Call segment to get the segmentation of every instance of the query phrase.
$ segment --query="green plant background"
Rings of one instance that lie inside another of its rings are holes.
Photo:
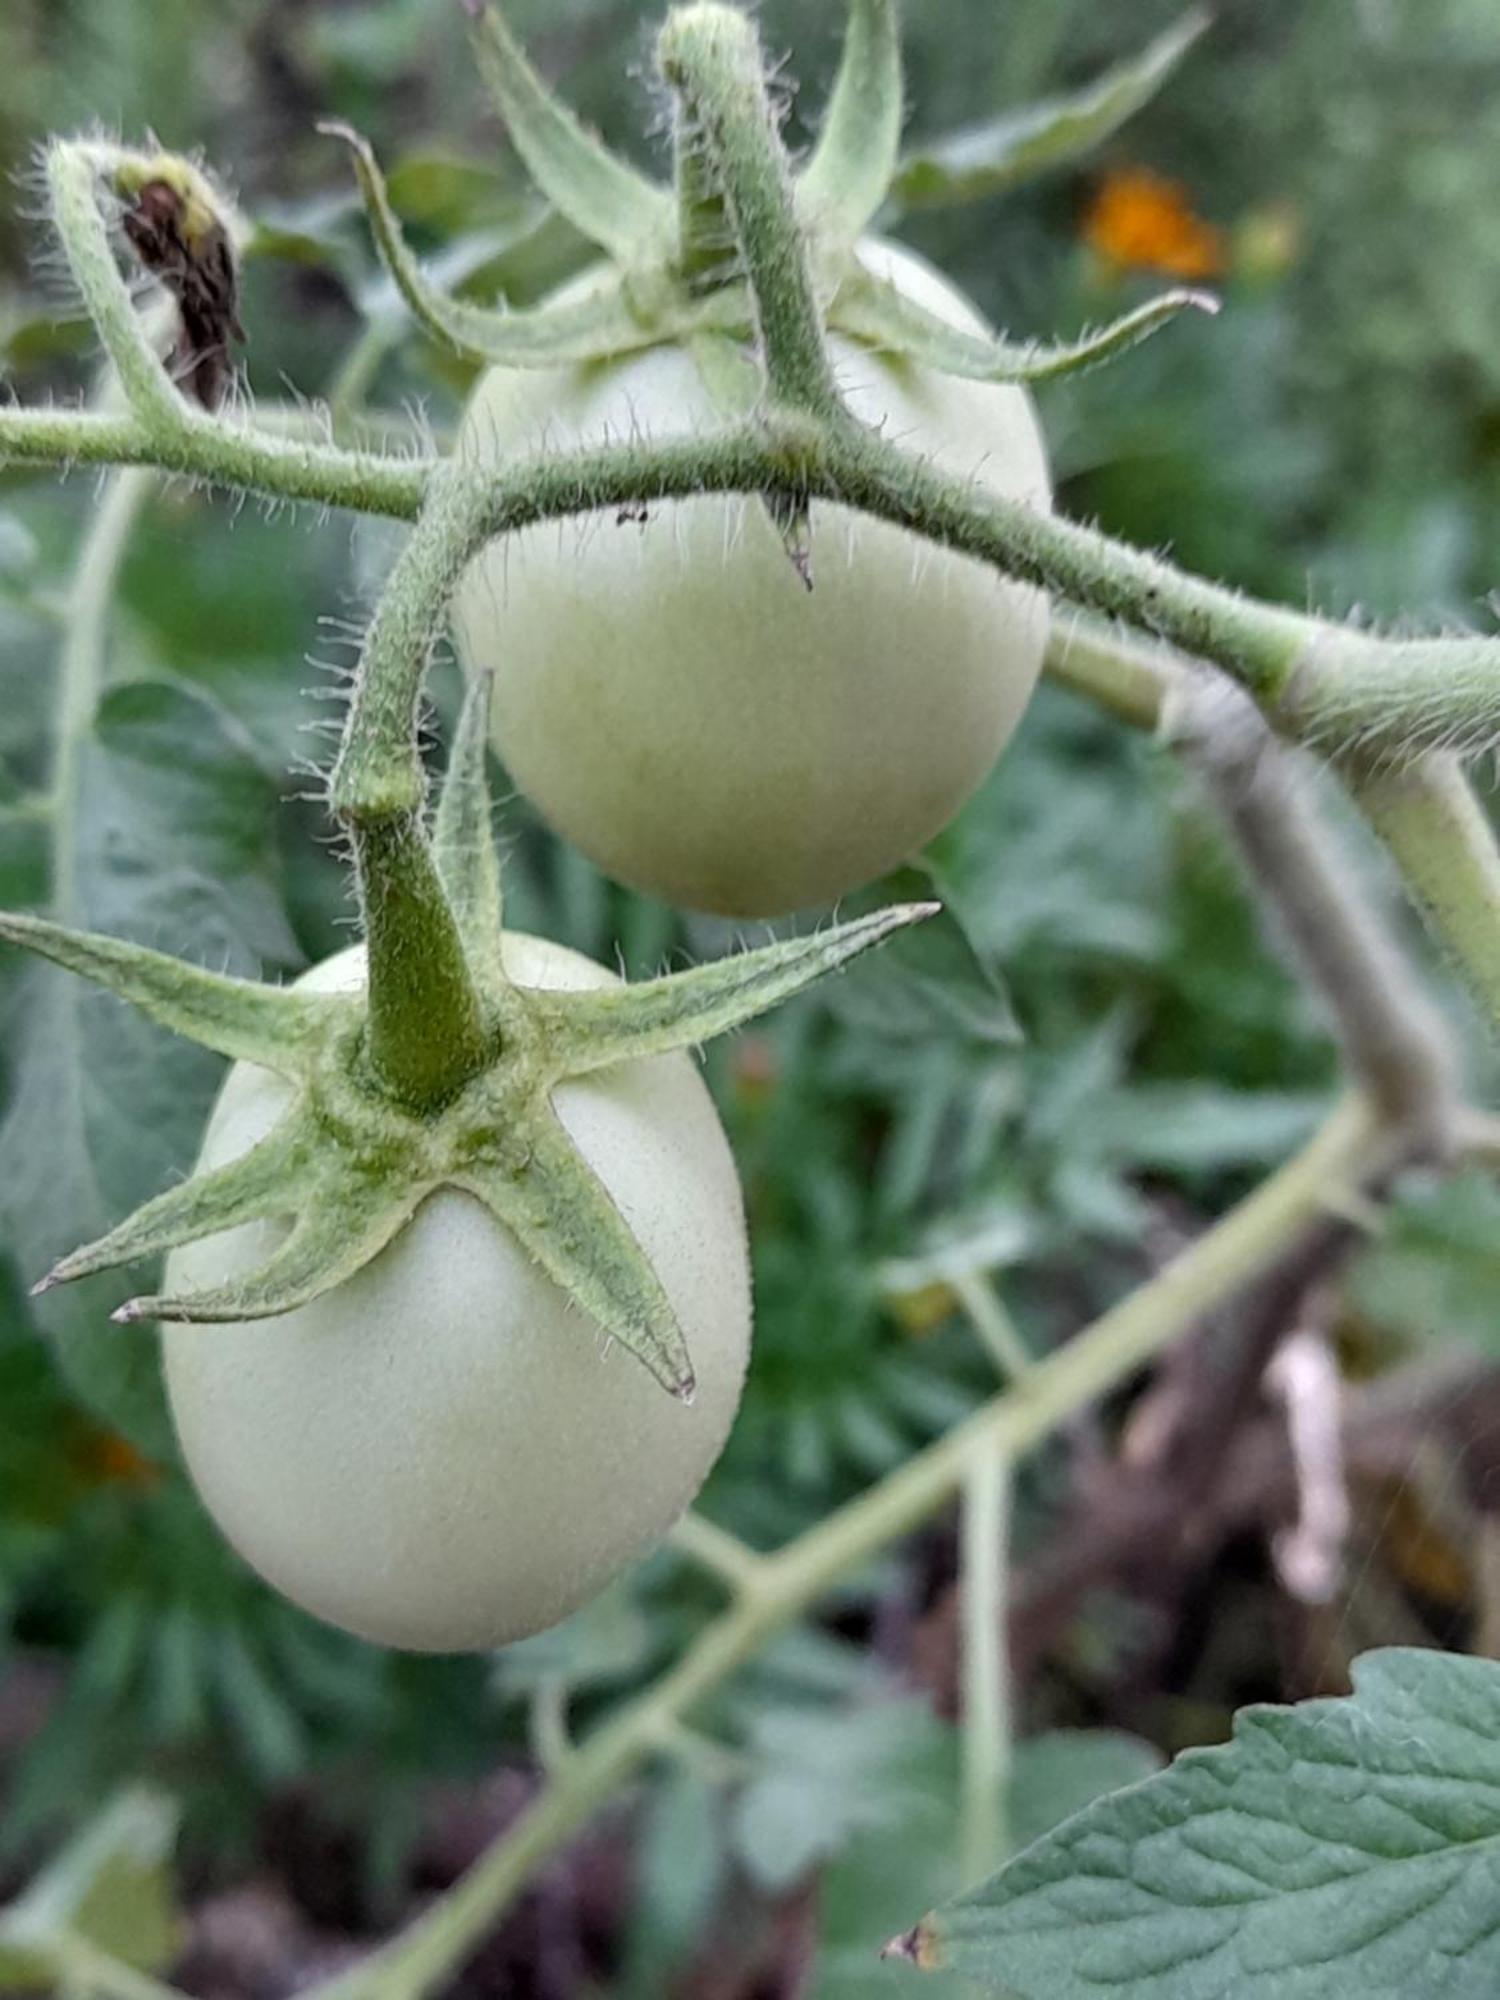
[[[1209,814],[1162,752],[1048,688],[1002,767],[940,844],[937,859],[1024,1033],[1007,1040],[1001,998],[981,980],[945,1000],[919,970],[871,967],[709,1057],[747,1184],[756,1262],[758,1345],[745,1410],[705,1506],[757,1544],[793,1535],[976,1404],[994,1371],[936,1274],[958,1245],[983,1242],[1026,1340],[1040,1350],[1128,1286],[1310,1131],[1335,1073],[1326,1026],[1269,949]],[[490,1661],[403,1660],[327,1633],[268,1595],[223,1548],[170,1463],[144,1336],[95,1332],[109,1303],[96,1289],[43,1342],[23,1293],[60,1218],[115,1214],[186,1166],[215,1074],[91,996],[29,1006],[10,958],[0,968],[7,1112],[0,1146],[0,1768],[0,1878],[15,1879],[124,1780],[149,1776],[183,1803],[183,1874],[198,1908],[270,1875],[308,1959],[388,1926],[526,1791],[529,1704],[562,1679],[582,1719],[672,1654],[712,1600],[669,1553],[564,1632]],[[1226,309],[1041,399],[1064,508],[1264,594],[1376,618],[1484,625],[1500,524],[1499,36],[1490,0],[1389,0],[1382,6],[1229,0],[1177,78],[1097,159],[989,203],[900,225],[1013,333],[1067,331],[1133,304],[1153,279],[1107,266],[1087,242],[1089,202],[1112,168],[1152,166],[1224,235]],[[387,330],[372,399],[450,423],[464,383],[403,325],[370,262],[342,154],[311,129],[331,113],[372,136],[413,237],[457,271],[530,299],[579,262],[580,244],[538,211],[480,96],[454,9],[434,1],[10,0],[0,21],[0,161],[22,190],[0,221],[0,367],[28,396],[77,387],[85,343],[27,210],[31,150],[48,129],[104,128],[204,149],[264,231],[246,278],[249,382],[260,397],[328,393],[366,318]],[[936,1605],[953,1573],[952,1532],[936,1530],[743,1673],[702,1722],[735,1750],[674,1764],[549,1872],[465,1990],[548,1996],[876,1992],[870,1948],[946,1890],[955,1777]],[[350,904],[316,804],[289,771],[325,757],[326,695],[392,547],[386,528],[236,510],[176,489],[150,505],[125,557],[79,835],[91,920],[215,962],[291,969],[343,942]],[[1139,1610],[1126,1595],[1086,1607],[1063,1648],[1022,1686],[1014,1821],[1031,1829],[1184,1743],[1217,1738],[1238,1701],[1303,1692],[1277,1640],[1273,1584],[1255,1550],[1220,1565],[1142,1685]],[[7,479],[0,493],[0,903],[36,902],[46,877],[43,829],[17,801],[44,778],[60,614],[94,482]],[[1168,24],[1170,5],[924,0],[905,23],[914,139],[1082,80]],[[1373,1371],[1434,1341],[1496,1342],[1500,1197],[1473,1177],[1438,1195],[1419,1184],[1348,1290],[1340,1330],[1359,1368]],[[725,935],[610,885],[508,801],[510,919],[642,973]],[[514,0],[509,15],[545,69],[616,143],[661,120],[646,71],[652,9],[600,0]],[[1329,1662],[1382,1637],[1465,1642],[1484,1609],[1377,1534],[1326,1639]],[[815,109],[834,62],[840,6],[765,0],[762,24]],[[1044,1539],[1091,1439],[1066,1437],[1027,1475],[1017,1529],[1021,1553]],[[1440,1463],[1429,1531],[1457,1558],[1458,1473]]]

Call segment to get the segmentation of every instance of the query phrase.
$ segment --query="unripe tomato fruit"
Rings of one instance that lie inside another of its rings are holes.
[[[764,917],[826,902],[903,862],[942,827],[986,775],[1024,710],[1040,668],[1048,624],[1045,598],[889,524],[820,502],[812,507],[813,591],[805,591],[758,502],[709,495],[655,507],[640,527],[605,516],[539,526],[489,545],[467,572],[455,602],[459,652],[470,671],[494,671],[494,740],[513,778],[552,824],[612,876],[686,907]],[[667,344],[615,362],[541,370],[491,369],[475,388],[458,449],[500,467],[526,451],[679,435],[722,426],[688,353]],[[1044,446],[1025,390],[951,378],[832,335],[829,348],[852,411],[905,449],[1007,496],[1051,506]],[[917,302],[970,332],[985,329],[964,298],[914,255],[868,241],[861,261]]]
[[[564,1083],[553,1098],[561,1120],[629,1223],[674,1304],[698,1374],[693,1404],[678,1403],[571,1303],[476,1200],[452,1188],[431,1195],[399,1236],[355,1277],[315,1302],[277,1318],[226,1326],[165,1327],[165,1375],[175,1423],[193,1482],[228,1539],[271,1584],[315,1615],[379,1644],[422,1651],[485,1649],[526,1636],[568,1615],[657,1540],[689,1503],[724,1444],[741,1392],[751,1327],[744,1217],[736,1169],[709,1094],[689,1058],[674,1053]],[[267,1134],[287,1103],[287,1085],[257,1066],[234,1066],[206,1129],[201,1166],[225,1164]],[[260,1222],[174,1252],[167,1267],[170,1290],[221,1282],[262,1262],[277,1243],[277,1225]],[[615,984],[612,974],[576,953],[527,936],[506,934],[505,965],[518,985],[575,989]],[[332,957],[301,983],[322,990],[349,990],[364,980],[362,949]]]

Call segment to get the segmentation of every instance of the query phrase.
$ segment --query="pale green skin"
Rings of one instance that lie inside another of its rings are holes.
[[[676,1309],[698,1376],[693,1404],[682,1405],[569,1301],[478,1202],[456,1189],[431,1195],[397,1239],[357,1276],[307,1307],[252,1324],[165,1327],[163,1356],[172,1411],[192,1480],[227,1538],[271,1584],[318,1617],[385,1646],[424,1651],[477,1650],[519,1639],[563,1619],[654,1544],[690,1502],[721,1450],[739,1402],[752,1316],[744,1220],[738,1176],[711,1098],[689,1057],[672,1053],[561,1084],[554,1097],[560,1118],[633,1229]],[[264,1070],[240,1063],[230,1073],[208,1125],[200,1166],[219,1166],[265,1135],[287,1103],[287,1086]],[[224,1281],[261,1264],[278,1239],[279,1225],[257,1223],[172,1253],[166,1287],[174,1293]],[[518,985],[581,989],[616,984],[612,974],[576,953],[527,936],[505,935],[505,966]],[[300,983],[319,990],[357,989],[364,977],[362,949],[331,958]]]
[[[509,771],[547,819],[612,876],[689,908],[760,917],[825,903],[901,864],[943,827],[989,771],[1031,697],[1048,632],[1045,598],[883,522],[821,503],[812,508],[813,592],[806,592],[758,503],[730,495],[655,506],[644,526],[601,515],[537,527],[490,545],[468,570],[455,602],[458,650],[469,671],[494,671],[494,741]],[[497,464],[527,449],[560,449],[643,433],[658,439],[719,424],[692,360],[667,345],[619,361],[541,371],[492,368],[474,391],[458,449]],[[1051,507],[1044,446],[1025,390],[951,378],[834,336],[829,345],[852,411],[906,448],[1005,496]],[[913,255],[870,241],[861,260],[920,303],[970,332],[985,329],[964,298]]]

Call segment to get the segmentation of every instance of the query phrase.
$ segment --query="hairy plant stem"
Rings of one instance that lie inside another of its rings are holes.
[[[80,757],[104,684],[108,616],[129,539],[154,482],[145,470],[126,470],[112,478],[100,506],[95,510],[80,548],[67,605],[55,704],[53,760],[48,799],[51,830],[51,892],[54,915],[61,922],[76,923],[81,920],[77,874],[76,838]]]
[[[655,1684],[576,1748],[523,1814],[406,1932],[350,1973],[314,1991],[317,2000],[399,2000],[434,1989],[508,1907],[533,1871],[650,1757],[694,1706],[838,1580],[951,1500],[984,1456],[1011,1462],[1033,1449],[1076,1411],[1118,1386],[1196,1321],[1265,1271],[1324,1213],[1328,1200],[1386,1170],[1397,1142],[1366,1101],[1352,1098],[1340,1105],[1310,1144],[1161,1272],[951,1432],[786,1548],[764,1558],[735,1601]]]
[[[1204,677],[1176,698],[1168,725],[1177,743],[1204,780],[1255,887],[1308,985],[1322,997],[1333,1018],[1348,1070],[1392,1123],[1409,1133],[1415,1146],[1441,1159],[1451,1150],[1458,1105],[1456,1069],[1448,1033],[1317,814],[1301,758],[1277,743],[1261,715],[1240,689]]]
[[[1085,526],[1034,511],[942,473],[847,419],[827,421],[774,412],[698,438],[626,443],[518,459],[490,476],[487,512],[475,542],[549,519],[713,492],[797,492],[871,513],[1049,590],[1055,596],[1217,665],[1249,690],[1278,731],[1335,757],[1356,737],[1368,762],[1500,735],[1500,643],[1479,636],[1396,641],[1262,603],[1193,576]],[[184,427],[71,410],[0,408],[0,461],[52,465],[143,465],[264,496],[414,521],[442,461],[358,452],[258,430],[248,422],[192,416]],[[1132,671],[1107,699],[1130,719],[1140,719],[1150,687]],[[1095,640],[1085,633],[1074,644],[1075,673],[1085,673]]]
[[[733,6],[702,0],[669,14],[656,47],[661,71],[677,93],[690,127],[687,144],[698,135],[723,198],[752,295],[769,398],[773,404],[817,416],[835,417],[841,410],[809,269],[804,235],[793,204],[789,167],[768,95],[758,36],[748,16]],[[702,210],[702,181],[684,194]]]
[[[422,513],[390,575],[366,637],[330,791],[331,808],[353,845],[368,957],[367,1056],[382,1086],[417,1108],[440,1104],[484,1068],[491,1055],[478,995],[455,916],[441,882],[425,822],[426,782],[418,745],[419,708],[426,670],[459,575],[475,543],[474,525],[485,503],[484,486],[470,467],[454,460],[432,484]]]

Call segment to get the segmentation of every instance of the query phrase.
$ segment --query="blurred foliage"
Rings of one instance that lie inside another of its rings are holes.
[[[758,1332],[745,1408],[704,1507],[755,1541],[795,1535],[969,1410],[992,1386],[992,1366],[959,1315],[954,1268],[991,1270],[1034,1349],[1065,1336],[1306,1134],[1335,1072],[1326,1026],[1268,947],[1211,818],[1162,751],[1046,689],[1001,768],[926,860],[963,924],[860,970],[708,1059],[748,1188]],[[1500,520],[1499,36],[1491,0],[1226,0],[1175,81],[1091,159],[965,209],[926,208],[889,219],[1017,334],[1069,331],[1121,309],[1189,255],[1228,297],[1219,322],[1179,326],[1111,369],[1049,390],[1043,406],[1065,509],[1263,593],[1386,617],[1480,621]],[[214,1881],[255,1853],[267,1800],[314,1781],[322,1820],[361,1843],[354,1909],[376,1922],[403,1880],[430,1788],[523,1756],[538,1691],[567,1689],[582,1721],[680,1648],[714,1597],[669,1551],[568,1628],[492,1662],[394,1658],[324,1630],[266,1593],[210,1531],[172,1463],[147,1334],[96,1333],[111,1298],[88,1292],[44,1343],[23,1291],[64,1236],[79,1238],[188,1166],[214,1068],[55,977],[6,964],[0,1182],[0,1664],[6,1867],[144,1773],[181,1799],[194,1869]],[[372,262],[342,156],[311,125],[334,114],[370,133],[412,236],[453,283],[526,301],[577,266],[582,247],[527,190],[481,99],[452,9],[433,0],[9,0],[0,18],[0,169],[21,174],[46,130],[94,125],[207,149],[256,224],[245,309],[253,389],[413,407],[442,432],[465,381],[414,335]],[[222,964],[287,970],[342,943],[350,905],[319,807],[287,773],[327,756],[328,701],[394,542],[389,527],[264,516],[170,489],[149,502],[124,559],[76,838],[87,919]],[[735,1748],[675,1764],[639,1807],[636,1889],[618,1965],[621,1998],[665,1992],[737,1894],[782,1894],[822,1864],[820,2000],[878,1990],[868,1946],[945,1891],[957,1756],[951,1724],[897,1694],[884,1627],[915,1619],[944,1580],[940,1536],[915,1573],[853,1578],[827,1629],[795,1633],[738,1680],[708,1720]],[[1173,1],[927,0],[906,7],[912,148],[1089,81],[1172,25]],[[0,523],[0,903],[35,904],[46,895],[49,704],[72,563],[94,489],[7,480]],[[1417,1185],[1352,1296],[1397,1353],[1500,1325],[1494,1190],[1461,1180],[1438,1196]],[[642,973],[728,936],[608,884],[511,799],[504,812],[510,920]],[[651,9],[627,0],[515,0],[508,11],[543,67],[617,144],[661,120],[646,70]],[[79,385],[81,340],[24,198],[0,218],[0,364],[28,396]],[[1010,1815],[1019,1832],[1148,1767],[1148,1747],[1094,1731],[1024,1745]],[[796,50],[795,140],[831,74],[841,5],[764,0],[767,41]],[[1093,1723],[1085,1647],[1037,1704],[1037,1723]],[[52,1690],[42,1728],[7,1733],[5,1692],[40,1665]],[[1022,1548],[1057,1508],[1056,1450],[1021,1492]]]

